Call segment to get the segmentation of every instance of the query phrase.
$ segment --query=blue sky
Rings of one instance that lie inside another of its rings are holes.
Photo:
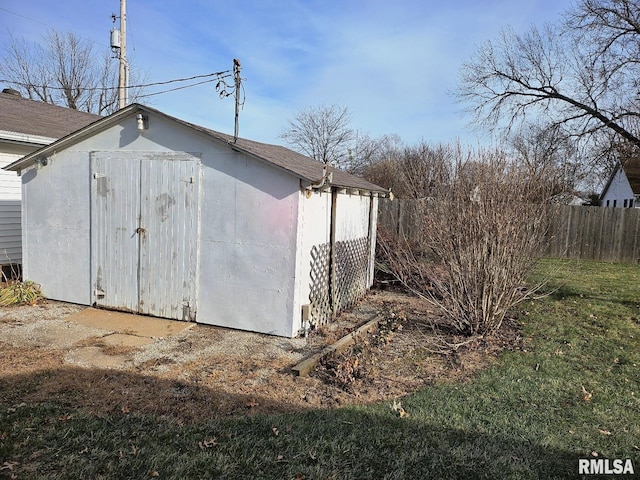
[[[296,112],[313,106],[338,104],[349,109],[352,128],[375,137],[385,134],[397,134],[410,145],[422,140],[432,143],[445,143],[459,139],[465,143],[486,142],[470,131],[466,119],[450,93],[455,87],[460,66],[482,42],[495,38],[504,27],[511,26],[518,32],[555,20],[572,4],[572,0],[411,0],[405,1],[351,0],[279,0],[249,1],[185,0],[181,1],[127,0],[127,48],[129,61],[152,82],[188,77],[231,69],[233,58],[241,59],[247,101],[240,115],[240,136],[270,143],[282,143],[278,136]],[[66,0],[55,2],[48,0],[0,0],[0,45],[6,42],[8,29],[17,37],[39,41],[48,28],[74,33],[93,42],[97,53],[108,48],[112,13],[119,14],[119,0]],[[233,99],[219,99],[212,83],[148,98],[148,103],[170,115],[226,133],[233,133]]]

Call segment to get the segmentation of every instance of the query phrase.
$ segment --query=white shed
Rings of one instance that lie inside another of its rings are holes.
[[[21,174],[23,205],[23,276],[40,284],[46,298],[290,337],[311,325],[322,323],[363,294],[373,281],[378,196],[386,193],[382,188],[334,168],[324,171],[323,165],[283,147],[239,139],[179,120],[149,107],[133,104],[5,167]]]

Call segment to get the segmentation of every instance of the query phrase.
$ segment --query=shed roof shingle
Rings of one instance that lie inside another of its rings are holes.
[[[102,118],[96,115],[25,98],[15,94],[0,92],[0,130],[28,135],[32,135],[57,139],[66,135]]]
[[[324,164],[280,145],[268,144],[238,137],[234,143],[233,136],[195,125],[172,117],[173,119],[220,140],[224,141],[233,149],[243,151],[297,175],[302,178],[314,183],[320,181],[323,175]],[[360,189],[381,192],[388,191],[361,178],[334,167],[330,166],[329,171],[332,175],[331,185],[348,188]]]
[[[48,146],[42,148],[16,161],[4,168],[8,170],[19,170],[32,164],[38,156],[46,154],[59,148],[64,148],[81,138],[85,138],[119,121],[123,118],[143,112],[154,113],[176,122],[210,137],[215,140],[223,143],[233,150],[251,155],[259,159],[289,172],[310,183],[319,182],[323,176],[323,164],[310,158],[282,146],[263,143],[238,137],[237,142],[233,142],[233,136],[202,127],[171,116],[153,108],[138,104],[131,104],[123,109],[68,135]],[[387,193],[388,191],[363,179],[333,167],[329,167],[329,172],[333,174],[330,185],[342,188],[350,188],[382,193]]]

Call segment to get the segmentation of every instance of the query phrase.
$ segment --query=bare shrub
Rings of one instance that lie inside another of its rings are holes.
[[[414,214],[420,221],[414,223],[410,237],[381,229],[379,241],[383,262],[392,274],[406,287],[438,308],[446,317],[455,331],[470,336],[490,335],[499,329],[508,311],[514,306],[532,295],[532,290],[524,289],[524,282],[541,254],[547,228],[548,208],[545,203],[548,183],[532,177],[510,164],[502,154],[483,151],[464,156],[459,148],[459,153],[451,166],[449,178],[432,189],[432,197],[413,203]]]

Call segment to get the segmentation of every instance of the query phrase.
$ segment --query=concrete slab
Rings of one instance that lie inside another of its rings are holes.
[[[165,338],[193,327],[196,323],[169,320],[121,312],[98,309],[90,307],[66,317],[67,320],[83,326],[105,330],[125,335],[133,335],[141,337],[154,338]]]
[[[118,333],[113,333],[115,334],[108,335],[101,338],[100,341],[106,345],[113,345],[129,347],[138,347],[154,343],[154,339],[152,338],[133,335],[122,334]]]
[[[69,351],[65,358],[65,362],[88,367],[111,368],[120,368],[124,366],[129,358],[123,355],[108,355],[104,353],[100,347],[88,346]]]
[[[43,319],[32,322],[15,322],[3,324],[0,330],[0,342],[4,342],[16,346],[30,346],[64,348],[72,347],[74,344],[96,338],[102,337],[112,332],[102,329],[83,325],[73,324],[60,319]]]

